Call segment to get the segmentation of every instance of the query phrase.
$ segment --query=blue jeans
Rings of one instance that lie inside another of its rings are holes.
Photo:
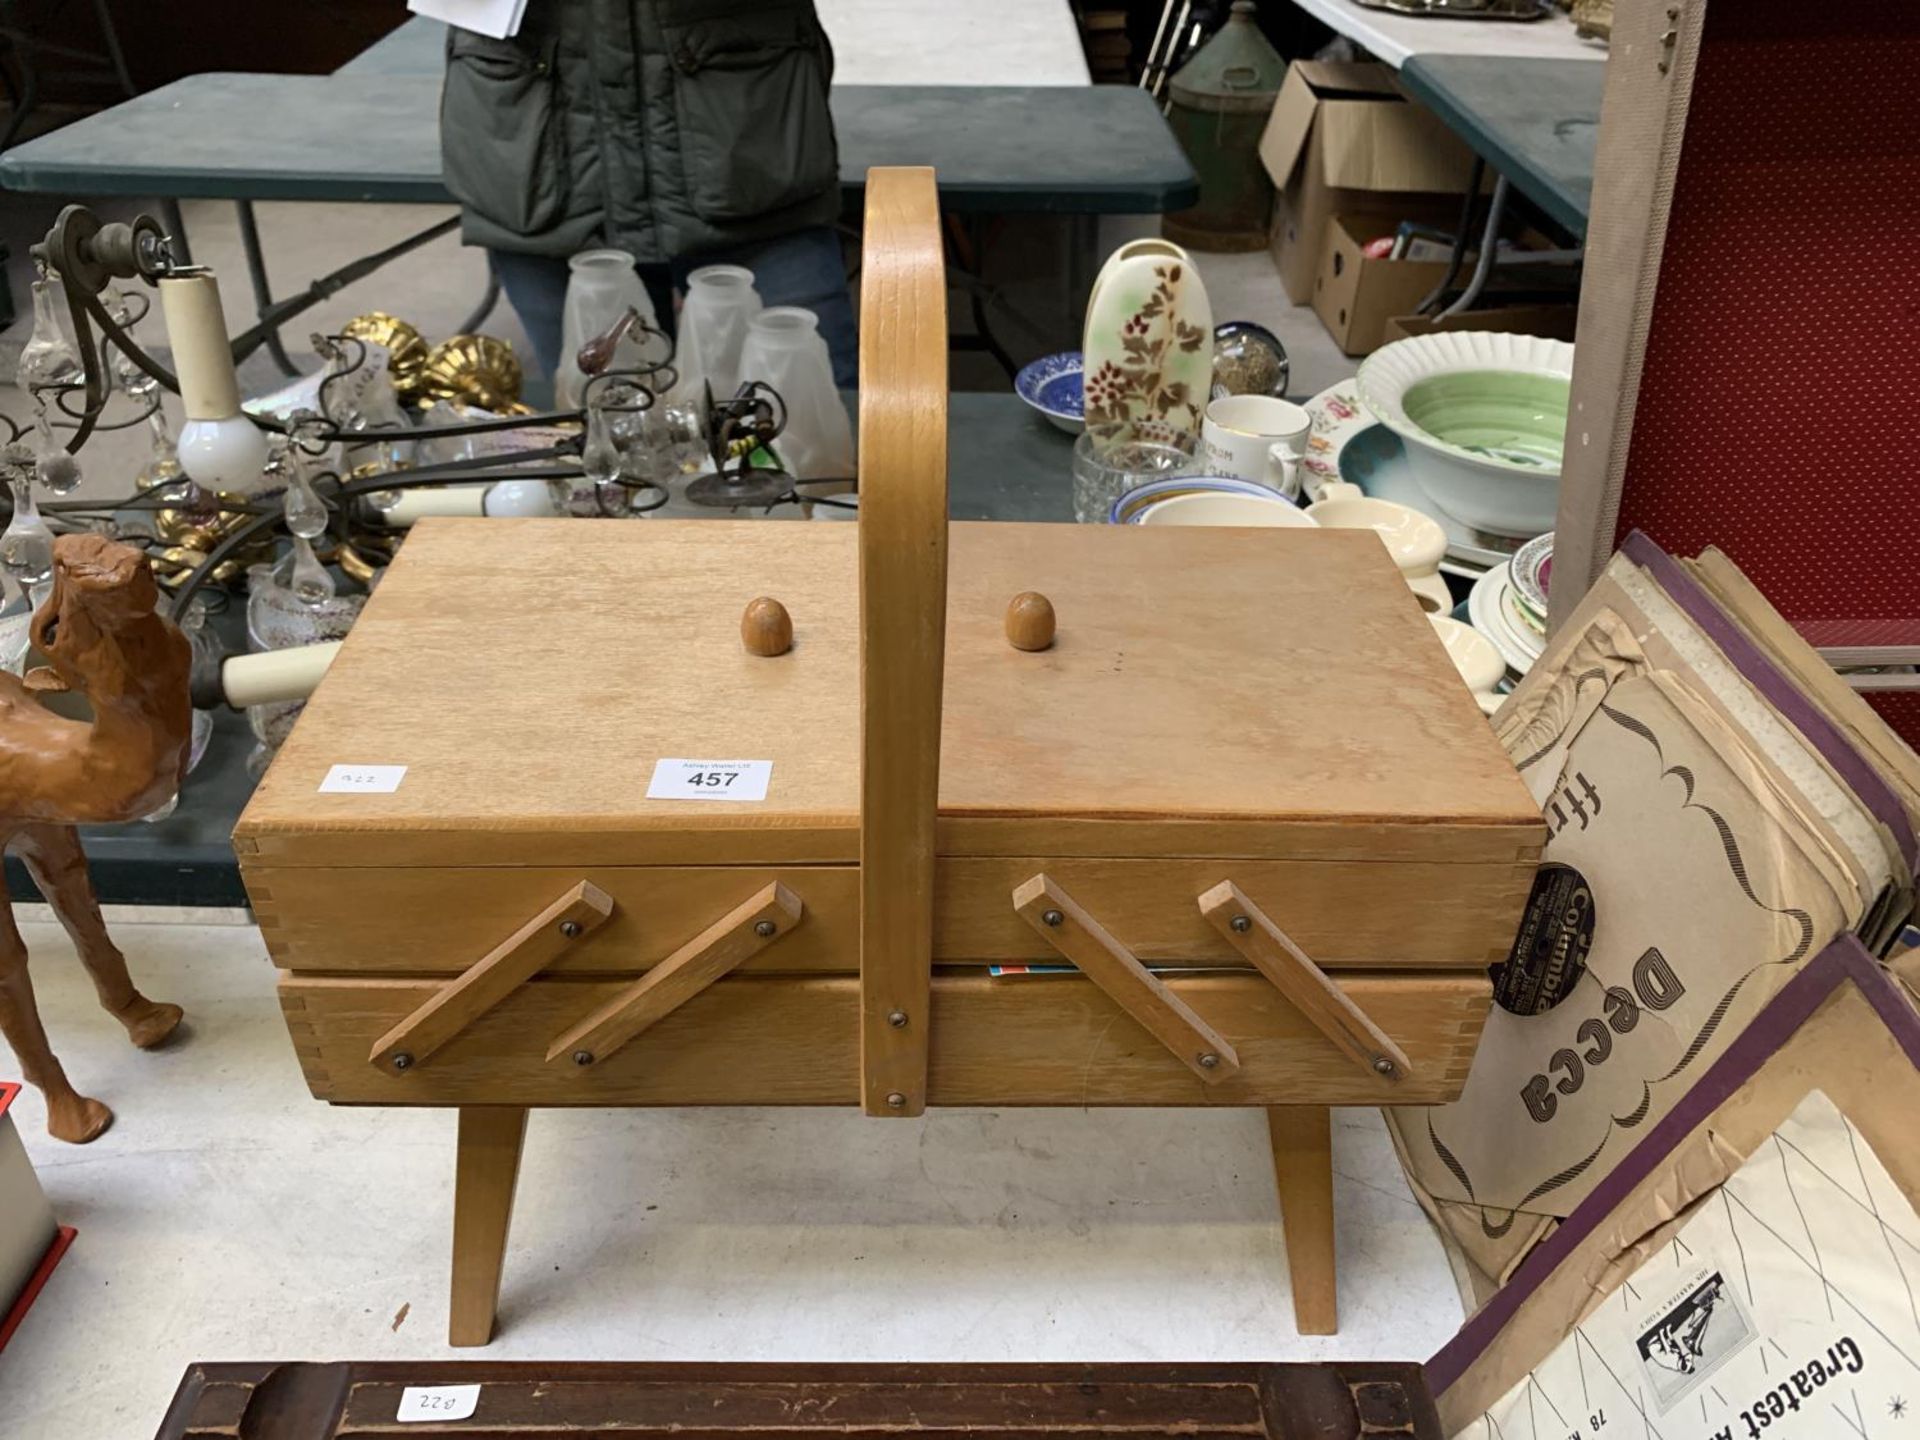
[[[858,347],[855,321],[838,234],[830,227],[811,227],[771,240],[673,261],[670,265],[643,264],[638,267],[663,327],[671,334],[676,324],[671,289],[684,286],[688,272],[706,264],[740,264],[754,271],[756,289],[766,306],[798,306],[814,312],[831,357],[837,385],[853,389],[858,379]],[[550,377],[557,370],[562,342],[562,318],[569,271],[566,259],[491,250],[492,268],[532,340],[541,371]]]

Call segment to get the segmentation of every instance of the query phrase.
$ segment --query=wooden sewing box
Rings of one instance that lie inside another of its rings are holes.
[[[1540,815],[1384,549],[1369,531],[947,523],[945,281],[931,171],[872,173],[863,253],[860,524],[428,520],[414,530],[239,822],[234,840],[311,1093],[333,1103],[459,1107],[451,1342],[490,1339],[527,1109],[540,1106],[857,1105],[876,1117],[912,1117],[928,1106],[1266,1106],[1300,1328],[1335,1329],[1328,1106],[1446,1102],[1461,1090],[1490,999],[1488,965],[1506,957],[1545,837]],[[645,798],[660,758],[771,762],[763,801]],[[1004,627],[1010,599],[1035,590],[1052,601],[1058,632],[1046,650],[1014,649]],[[742,609],[765,595],[791,615],[792,648],[769,658],[742,645]],[[334,765],[406,767],[389,793],[321,791]],[[1074,967],[996,977],[989,966]]]

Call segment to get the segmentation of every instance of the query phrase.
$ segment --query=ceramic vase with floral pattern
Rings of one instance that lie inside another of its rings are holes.
[[[1084,359],[1085,417],[1088,428],[1125,422],[1163,426],[1175,433],[1199,434],[1210,388],[1213,362],[1213,322],[1209,300],[1199,273],[1182,247],[1163,240],[1140,240],[1119,247],[1103,266],[1089,299],[1083,343]]]

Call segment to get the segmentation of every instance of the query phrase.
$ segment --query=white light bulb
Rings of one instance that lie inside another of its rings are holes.
[[[545,480],[519,480],[497,482],[487,490],[484,500],[484,513],[490,517],[516,518],[549,517],[557,514],[550,485]]]
[[[216,282],[210,272],[169,276],[159,281],[160,298],[187,420],[178,442],[178,456],[185,473],[206,489],[250,493],[259,490],[268,452],[266,435],[241,413],[240,398]]]
[[[205,488],[247,494],[259,488],[268,455],[267,435],[242,414],[223,419],[188,419],[180,434],[176,451],[184,473]]]

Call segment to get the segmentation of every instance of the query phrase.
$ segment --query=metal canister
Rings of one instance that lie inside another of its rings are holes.
[[[1169,240],[1202,251],[1250,251],[1265,247],[1274,188],[1258,159],[1258,143],[1285,75],[1286,64],[1257,27],[1254,0],[1235,0],[1225,24],[1169,81],[1168,121],[1199,176],[1202,197],[1194,207],[1165,217],[1162,231]]]

